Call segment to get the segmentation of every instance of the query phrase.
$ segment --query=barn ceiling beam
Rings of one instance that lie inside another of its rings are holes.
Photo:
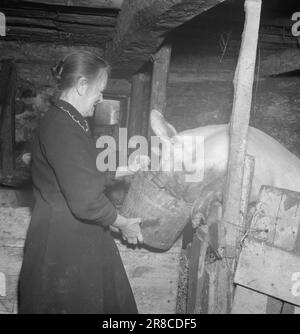
[[[6,36],[1,39],[6,40],[23,40],[29,42],[56,42],[59,44],[68,43],[85,44],[91,44],[97,46],[102,45],[112,39],[113,34],[117,18],[117,11],[110,12],[104,11],[92,13],[55,11],[52,6],[50,11],[39,8],[19,7],[13,7],[11,3],[5,3],[1,10],[6,16]]]
[[[28,3],[42,4],[49,5],[65,6],[72,7],[101,8],[101,9],[105,8],[112,9],[121,9],[123,1],[124,0],[24,0],[21,2]]]
[[[225,0],[130,0],[124,2],[117,21],[116,31],[113,40],[107,43],[105,55],[113,67],[113,76],[118,77],[127,77],[132,75],[138,71],[142,66],[150,60],[152,55],[157,51],[170,31],[175,28],[214,6]]]
[[[33,9],[29,9],[13,8],[2,7],[1,10],[6,16],[8,22],[18,18],[22,20],[34,19],[44,21],[51,20],[57,22],[63,22],[72,24],[76,23],[84,25],[95,25],[99,27],[108,26],[115,27],[117,18],[116,19],[117,15],[113,16],[102,14],[95,15],[74,13],[67,13],[55,11],[45,11]]]
[[[53,32],[60,32],[58,31],[69,33],[81,33],[89,35],[90,33],[91,37],[94,33],[96,39],[97,34],[106,36],[108,40],[112,35],[115,27],[109,27],[93,25],[73,23],[65,22],[61,21],[57,21],[46,19],[36,19],[28,18],[12,17],[8,17],[6,22],[8,34],[10,33],[12,29],[17,28],[21,29],[24,28],[31,28],[33,35],[36,28],[42,28],[46,29],[53,30]]]
[[[105,32],[98,31],[94,33],[89,32],[87,28],[85,32],[78,29],[76,32],[58,31],[54,29],[41,28],[23,27],[8,27],[7,30],[7,35],[1,39],[7,41],[37,42],[44,43],[46,42],[49,43],[53,43],[65,45],[69,45],[76,44],[83,45],[98,46],[106,43],[110,39],[110,35]]]

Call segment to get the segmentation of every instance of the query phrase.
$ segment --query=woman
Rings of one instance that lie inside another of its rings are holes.
[[[115,208],[103,193],[105,182],[105,175],[96,169],[96,150],[86,118],[93,115],[95,104],[100,101],[108,79],[109,67],[102,59],[88,52],[81,51],[67,56],[56,68],[55,72],[61,93],[60,97],[42,119],[33,144],[32,175],[36,202],[33,212],[24,249],[24,256],[19,285],[19,313],[137,313],[136,304],[117,248],[109,232],[109,226],[120,230],[124,239],[131,243],[143,242],[139,225],[141,219],[127,219],[117,214]]]

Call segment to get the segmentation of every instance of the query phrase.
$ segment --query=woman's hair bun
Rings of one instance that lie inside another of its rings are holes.
[[[61,77],[63,69],[63,61],[60,61],[57,65],[51,68],[51,71],[53,76],[58,82],[61,81]]]

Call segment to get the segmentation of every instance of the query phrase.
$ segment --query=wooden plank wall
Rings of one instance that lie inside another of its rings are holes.
[[[272,246],[299,255],[300,253],[300,213],[299,208],[300,198],[300,194],[289,190],[276,188],[268,186],[263,186],[260,193],[259,200],[256,207],[256,211],[251,225],[250,236],[255,238]],[[266,313],[270,314],[289,313],[300,313],[300,308],[293,305],[257,292],[256,292],[237,285],[232,313]],[[280,275],[279,271],[276,275]]]

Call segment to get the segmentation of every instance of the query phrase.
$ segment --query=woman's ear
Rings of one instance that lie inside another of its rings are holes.
[[[86,93],[88,87],[88,83],[86,78],[82,77],[77,81],[76,89],[79,96],[84,96]]]

